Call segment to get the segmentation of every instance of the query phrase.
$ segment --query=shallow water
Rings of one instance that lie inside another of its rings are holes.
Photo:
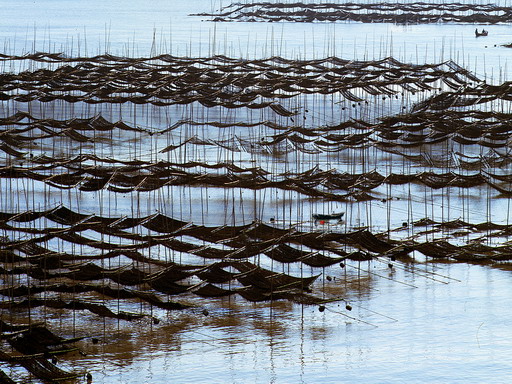
[[[459,264],[431,265],[417,264],[407,271],[397,270],[391,273],[386,263],[373,262],[348,265],[345,270],[338,266],[327,269],[326,274],[337,279],[318,283],[326,285],[326,292],[344,297],[346,301],[328,303],[323,313],[316,307],[302,307],[285,303],[251,305],[240,299],[209,301],[203,304],[209,313],[206,317],[200,309],[167,314],[155,312],[163,321],[157,326],[144,322],[129,323],[85,318],[77,326],[77,333],[82,334],[81,326],[87,327],[89,333],[103,334],[99,344],[93,345],[88,341],[81,342],[80,347],[88,356],[76,356],[76,361],[65,358],[60,365],[91,371],[95,383],[163,383],[167,382],[186,383],[199,382],[230,383],[315,383],[319,381],[333,383],[357,381],[367,383],[441,382],[460,383],[506,383],[512,362],[507,352],[512,347],[512,339],[508,331],[508,320],[512,314],[508,286],[510,282],[510,272],[480,266]],[[69,322],[62,321],[62,332],[70,329]],[[345,309],[347,302],[353,307],[352,312]]]
[[[54,1],[48,0],[29,1],[21,0],[5,8],[0,37],[5,52],[12,54],[39,51],[64,52],[71,55],[90,55],[101,54],[107,51],[113,54],[139,57],[165,53],[181,56],[203,57],[213,54],[224,54],[231,57],[261,58],[276,55],[294,59],[327,57],[332,55],[347,58],[373,60],[391,55],[401,61],[419,63],[435,63],[450,59],[482,76],[495,80],[508,78],[508,62],[509,50],[499,45],[510,43],[510,26],[506,25],[443,24],[409,25],[345,23],[215,23],[191,14],[218,9],[221,5],[227,5],[228,1],[199,0],[192,2],[155,0],[148,8],[136,2],[111,1],[107,3],[92,0],[86,3]],[[483,38],[474,38],[475,27],[489,29],[490,35]]]
[[[150,311],[161,322],[155,326],[148,319],[132,322],[103,319],[89,314],[34,310],[33,317],[47,318],[55,332],[68,336],[99,335],[100,344],[92,344],[89,338],[78,344],[87,356],[76,354],[61,359],[59,366],[76,371],[91,371],[94,383],[353,383],[508,383],[512,366],[512,340],[508,327],[512,313],[509,270],[469,264],[395,263],[392,269],[384,259],[361,263],[351,261],[342,269],[339,264],[321,271],[307,268],[307,275],[322,274],[313,289],[332,301],[322,313],[317,306],[302,306],[284,302],[252,304],[237,296],[226,299],[200,299],[192,295],[181,300],[197,305],[195,309],[167,312],[134,302],[122,303],[129,310]],[[0,41],[6,54],[22,54],[35,51],[54,51],[74,55],[116,54],[135,57],[169,53],[179,56],[206,56],[216,54],[246,58],[264,58],[277,55],[293,59],[337,57],[370,60],[391,56],[408,63],[436,63],[451,59],[492,83],[508,79],[508,50],[499,45],[511,42],[510,25],[484,26],[491,32],[487,38],[474,38],[475,25],[448,24],[401,26],[388,24],[214,23],[187,15],[220,7],[220,1],[154,1],[150,3],[92,0],[85,2],[21,0],[3,8]],[[120,197],[105,191],[85,194],[47,193],[47,187],[33,182],[27,185],[2,180],[1,211],[34,209],[61,204],[91,214],[141,216],[160,211],[181,219],[207,225],[240,225],[258,218],[267,221],[272,217],[287,224],[301,222],[315,212],[329,212],[347,208],[347,224],[326,227],[338,231],[371,224],[376,231],[384,231],[424,217],[442,220],[462,219],[475,223],[487,221],[508,223],[509,200],[501,197],[488,203],[484,187],[471,199],[463,198],[455,187],[432,192],[427,206],[423,198],[427,192],[423,186],[397,187],[393,194],[404,197],[401,201],[358,203],[348,208],[334,202],[319,203],[290,192],[273,197],[276,191],[210,190],[170,187],[155,193],[138,193]],[[117,111],[81,105],[69,109],[55,105],[55,118],[65,119],[76,114],[87,116],[101,112],[133,122],[146,112],[144,126],[161,127],[168,123],[159,111],[132,107]],[[322,159],[322,166],[363,167],[368,164],[350,165],[351,156]],[[151,150],[141,144],[139,149],[129,146],[119,149],[125,156],[154,156]],[[348,116],[321,111],[314,116],[319,125]],[[192,113],[185,107],[169,107],[173,122]],[[24,372],[1,362],[0,367],[15,378],[29,380]],[[13,105],[0,104],[1,116],[9,116]],[[299,266],[279,266],[285,272],[297,273]],[[164,141],[177,138],[152,140],[149,145],[161,148]],[[296,158],[289,159],[292,166],[308,168]],[[372,168],[389,166],[375,157]],[[212,109],[210,119],[226,117]],[[22,70],[24,63],[15,68],[2,67],[2,71]],[[282,161],[273,159],[272,168],[280,169]],[[205,151],[190,158],[215,156]],[[16,104],[19,109],[32,108],[24,103]],[[247,116],[226,116],[236,121]],[[124,136],[118,139],[119,147],[123,147]],[[48,244],[59,251],[61,244]],[[102,154],[115,149],[101,148]],[[2,313],[6,320],[14,314]],[[217,138],[219,133],[205,132]]]

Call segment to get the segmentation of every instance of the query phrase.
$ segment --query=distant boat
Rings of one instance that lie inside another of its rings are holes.
[[[343,212],[339,212],[341,213],[323,214],[313,214],[312,216],[315,221],[324,220],[328,221],[329,220],[341,220],[345,213]]]
[[[487,31],[484,29],[482,29],[482,32],[479,32],[477,28],[475,31],[475,36],[477,37],[484,36],[488,36],[488,31]]]

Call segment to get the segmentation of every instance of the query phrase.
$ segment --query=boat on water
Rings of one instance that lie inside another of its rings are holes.
[[[324,214],[313,214],[312,216],[315,221],[323,220],[327,221],[332,220],[342,220],[340,219],[344,216],[345,212],[338,212],[340,213]]]
[[[475,31],[475,36],[477,37],[484,36],[488,36],[488,30],[487,32],[484,28],[480,33],[477,28]]]

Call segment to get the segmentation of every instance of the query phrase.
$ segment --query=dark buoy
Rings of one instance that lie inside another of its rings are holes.
[[[346,265],[342,262],[339,264],[341,268],[344,268],[345,266]]]
[[[326,276],[326,278],[328,281],[332,281],[332,280],[331,276]]]
[[[345,308],[349,311],[353,310],[352,309],[352,306],[348,304],[347,304]]]
[[[88,384],[92,383],[92,375],[88,372],[86,375],[87,382]]]
[[[208,316],[209,315],[209,311],[207,309],[203,309],[202,313],[204,316]]]
[[[270,220],[270,222],[275,222],[275,218],[273,217],[271,217]]]
[[[407,222],[403,222],[402,225],[403,227],[407,227],[408,225],[408,223]]]
[[[160,323],[160,320],[157,318],[153,318],[153,324],[157,325],[158,324]]]
[[[391,269],[393,269],[393,265],[390,263],[389,262],[388,267]]]
[[[320,305],[319,307],[319,311],[322,312],[326,311],[325,310],[325,306],[324,305]]]
[[[98,344],[99,343],[99,339],[97,338],[92,338],[91,340],[93,344]]]

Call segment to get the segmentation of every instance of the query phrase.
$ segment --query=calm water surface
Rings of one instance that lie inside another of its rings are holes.
[[[512,315],[511,272],[483,266],[460,264],[434,264],[398,265],[392,270],[382,261],[327,268],[317,284],[327,297],[344,299],[327,304],[324,312],[313,306],[301,306],[288,303],[250,304],[239,297],[223,300],[194,301],[199,308],[174,313],[153,312],[162,322],[155,326],[144,321],[131,323],[77,316],[75,328],[102,335],[100,344],[82,343],[81,347],[88,355],[61,361],[63,367],[92,372],[95,383],[354,383],[509,383],[512,370],[512,336],[510,329]],[[237,57],[257,58],[278,55],[291,58],[319,58],[335,54],[344,58],[377,59],[391,55],[406,62],[439,62],[452,58],[481,76],[496,81],[508,78],[509,51],[499,45],[512,42],[512,27],[507,25],[488,26],[491,35],[485,39],[474,39],[474,25],[429,25],[413,26],[342,24],[301,24],[211,23],[187,14],[217,9],[221,4],[212,0],[176,1],[31,1],[22,0],[14,2],[1,1],[0,42],[5,53],[22,54],[36,50],[64,52],[75,55],[95,55],[108,51],[117,55],[138,56],[167,53],[183,56],[204,56],[217,53]],[[70,332],[71,319],[61,318],[59,324],[63,332]],[[348,302],[353,311],[345,309]]]
[[[167,315],[161,325],[112,323],[106,325],[111,331],[97,347],[84,342],[82,347],[91,357],[79,357],[73,366],[90,370],[98,383],[197,383],[319,383],[361,382],[368,383],[507,383],[512,365],[509,352],[512,347],[512,337],[509,332],[512,303],[509,292],[510,272],[478,266],[461,264],[433,265],[416,264],[414,270],[390,272],[385,263],[372,262],[348,265],[345,270],[336,265],[325,272],[335,280],[318,282],[325,285],[325,292],[342,296],[347,300],[327,304],[323,313],[316,307],[303,307],[286,303],[276,303],[272,306],[248,304],[241,299],[204,302],[204,306],[209,312],[207,317],[199,309]],[[106,324],[87,323],[100,328]],[[346,309],[347,302],[353,307],[352,312]]]

